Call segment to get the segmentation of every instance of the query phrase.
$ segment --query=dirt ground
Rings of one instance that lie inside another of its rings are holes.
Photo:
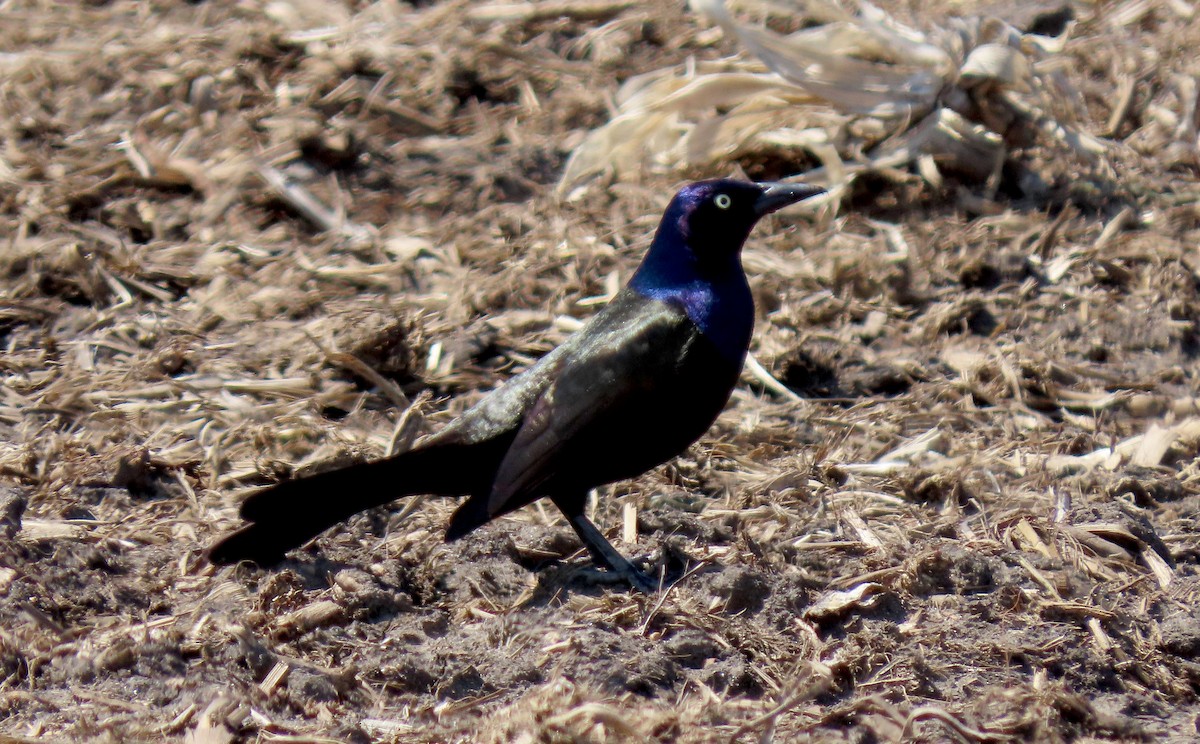
[[[701,169],[655,168],[593,182],[565,199],[556,182],[573,147],[610,118],[618,85],[635,74],[738,54],[738,45],[678,2],[223,2],[7,0],[0,11],[0,742],[27,741],[849,741],[1194,741],[1200,734],[1200,460],[1200,188],[1196,188],[1200,13],[1178,0],[1081,3],[1057,72],[1079,92],[1084,129],[1112,143],[1100,161],[1084,165],[1038,135],[1014,142],[998,190],[952,178],[934,188],[906,167],[862,176],[839,204],[764,220],[744,253],[760,310],[752,353],[772,377],[747,374],[716,426],[681,458],[636,480],[599,489],[593,514],[624,550],[681,579],[657,597],[599,584],[571,531],[551,507],[533,506],[448,546],[439,539],[454,502],[416,499],[358,516],[272,569],[208,567],[201,550],[236,523],[237,500],[250,489],[332,462],[372,459],[413,443],[559,342],[636,266],[671,192],[689,178],[738,173],[769,179],[812,166],[797,152],[748,152]],[[899,1],[880,6],[915,29],[982,12],[1031,23],[1023,4]]]

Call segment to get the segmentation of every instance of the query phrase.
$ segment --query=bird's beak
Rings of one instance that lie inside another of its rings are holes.
[[[766,182],[758,184],[762,189],[762,193],[756,200],[754,204],[754,212],[760,217],[802,200],[824,193],[825,189],[813,185],[801,183]]]

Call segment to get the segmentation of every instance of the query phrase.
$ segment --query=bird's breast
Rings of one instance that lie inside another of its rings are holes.
[[[680,309],[702,335],[712,342],[720,354],[735,363],[739,368],[748,348],[753,328],[754,316],[753,301],[748,286],[744,281],[718,285],[704,281],[696,281],[687,284],[657,287],[642,291],[646,296]]]

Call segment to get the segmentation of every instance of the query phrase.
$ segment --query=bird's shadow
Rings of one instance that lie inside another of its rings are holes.
[[[487,596],[499,605],[522,610],[559,606],[577,597],[599,598],[607,594],[646,596],[651,602],[669,589],[723,569],[719,564],[693,559],[686,549],[687,538],[679,535],[642,535],[649,550],[632,558],[632,563],[660,583],[658,593],[644,595],[618,575],[594,564],[582,548],[562,552],[560,557],[530,557],[515,548],[512,532],[486,530],[462,543],[445,545],[446,554],[427,556],[423,561],[411,563],[397,557],[381,558],[370,569],[367,561],[337,558],[334,547],[317,544],[295,552],[276,566],[261,568],[245,565],[237,570],[270,602],[270,596],[290,591],[323,592],[338,584],[359,584],[363,590],[351,593],[347,600],[357,613],[366,609],[374,622],[470,596]]]
[[[618,593],[639,596],[641,591],[629,585],[621,576],[593,564],[581,550],[574,555],[561,559],[544,560],[526,567],[536,575],[537,584],[529,597],[518,606],[523,608],[544,607],[562,603],[573,596],[599,597],[605,594]],[[631,558],[632,563],[659,583],[657,596],[695,576],[719,571],[721,566],[708,562],[694,560],[683,547],[683,538],[667,537],[661,539],[651,552]]]

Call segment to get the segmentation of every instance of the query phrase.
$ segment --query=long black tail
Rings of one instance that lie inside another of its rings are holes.
[[[383,460],[351,466],[281,483],[250,495],[241,505],[240,514],[249,524],[222,538],[208,549],[207,556],[212,563],[227,564],[247,560],[265,566],[280,562],[288,551],[301,546],[325,530],[364,510],[385,504],[399,498],[416,494],[463,495],[471,492],[476,480],[485,475],[490,463],[480,461],[478,449],[468,446],[434,446],[414,450]]]

